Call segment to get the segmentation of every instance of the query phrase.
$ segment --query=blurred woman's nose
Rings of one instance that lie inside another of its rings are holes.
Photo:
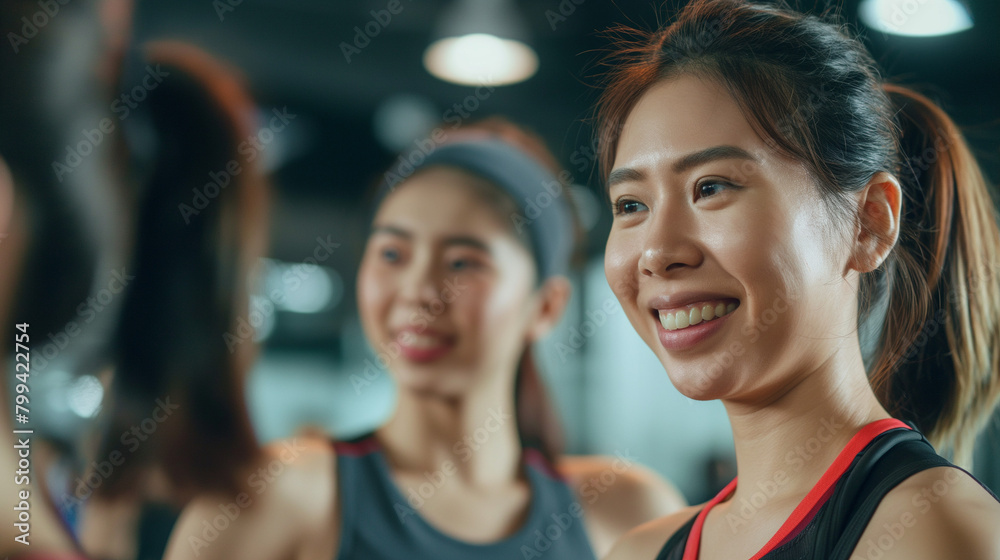
[[[426,305],[439,297],[440,287],[442,281],[441,272],[435,265],[434,255],[427,251],[418,251],[408,264],[400,280],[399,294],[401,299],[406,302],[421,306]]]

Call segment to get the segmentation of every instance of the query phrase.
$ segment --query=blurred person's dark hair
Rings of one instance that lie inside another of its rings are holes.
[[[244,378],[254,358],[255,344],[236,335],[237,318],[248,315],[252,268],[266,247],[268,188],[258,161],[247,161],[237,148],[255,133],[255,107],[236,72],[195,47],[171,41],[147,44],[143,60],[167,76],[145,101],[137,123],[147,122],[156,140],[139,196],[133,268],[136,280],[125,297],[117,337],[116,370],[112,388],[113,407],[103,447],[106,454],[122,447],[121,436],[149,417],[160,402],[177,408],[100,488],[101,494],[113,498],[139,491],[147,467],[161,466],[171,482],[179,505],[189,496],[202,491],[241,491],[245,485],[241,469],[255,460],[260,450],[249,419],[244,392]],[[194,203],[196,192],[205,198]],[[213,183],[213,176],[226,178]]]
[[[120,135],[112,134],[100,123],[112,123],[110,105],[117,78],[119,48],[126,36],[132,6],[128,0],[80,0],[72,3],[8,0],[0,13],[0,24],[8,44],[0,51],[0,181],[4,196],[4,237],[0,241],[0,257],[3,334],[21,333],[32,350],[30,369],[16,368],[29,387],[28,374],[45,375],[46,364],[65,359],[72,374],[98,370],[107,360],[107,341],[116,317],[117,301],[111,301],[88,321],[77,322],[81,305],[105,285],[122,266],[127,251],[128,193],[120,161],[122,147]],[[75,454],[62,440],[40,441],[52,435],[35,429],[36,451],[32,452],[30,549],[33,553],[77,556],[81,552],[47,492],[53,458],[42,452],[47,449],[66,456]],[[4,513],[0,553],[21,556],[26,548],[13,539],[15,530]],[[13,417],[8,396],[13,370],[0,384],[2,426],[8,426]],[[31,422],[18,427],[36,428],[45,400],[32,393]],[[12,477],[1,492],[22,497],[26,489]],[[19,465],[11,445],[4,444],[3,466]],[[13,340],[4,348],[13,354]]]
[[[16,321],[30,318],[32,331],[40,336],[60,332],[95,288],[106,284],[112,273],[121,267],[126,251],[127,197],[118,157],[121,153],[120,135],[99,130],[102,119],[111,118],[110,103],[115,80],[108,73],[108,34],[102,20],[104,3],[99,0],[83,0],[59,6],[59,12],[49,17],[35,1],[7,0],[0,16],[0,28],[11,33],[0,57],[0,150],[9,167],[17,193],[15,204],[26,229],[27,245],[12,316]],[[91,335],[112,328],[117,301],[113,301],[88,327]],[[100,352],[93,348],[90,357]]]

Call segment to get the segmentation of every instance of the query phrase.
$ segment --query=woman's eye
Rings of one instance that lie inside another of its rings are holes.
[[[452,270],[456,270],[458,271],[472,269],[476,267],[478,263],[476,261],[469,259],[455,259],[450,261],[449,265]]]
[[[641,211],[647,207],[638,201],[626,199],[621,199],[614,204],[614,212],[616,215],[625,214],[630,214]]]
[[[698,185],[696,189],[699,198],[703,198],[710,197],[726,189],[731,188],[731,185],[718,181],[707,181]]]
[[[398,262],[400,258],[400,254],[398,250],[394,248],[383,248],[381,252],[382,259],[387,262]]]

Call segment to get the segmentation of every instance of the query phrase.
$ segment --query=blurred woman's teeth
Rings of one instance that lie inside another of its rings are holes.
[[[400,339],[400,342],[412,348],[431,348],[441,346],[444,342],[441,338],[423,335],[409,333],[405,333]]]
[[[738,303],[720,301],[699,304],[679,311],[671,312],[659,311],[659,319],[664,329],[672,331],[681,329],[724,316],[732,312],[738,307]]]

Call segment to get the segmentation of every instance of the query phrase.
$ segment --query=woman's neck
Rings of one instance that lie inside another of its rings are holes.
[[[521,446],[518,434],[513,392],[510,388],[495,387],[471,392],[458,397],[443,397],[435,395],[422,395],[401,388],[395,412],[391,419],[376,432],[391,464],[396,469],[412,472],[455,474],[468,484],[493,484],[510,482],[520,476]]]
[[[740,504],[745,498],[749,503],[756,492],[762,492],[768,499],[764,501],[782,510],[797,503],[817,482],[854,435],[864,426],[876,420],[891,417],[878,401],[869,385],[859,349],[856,345],[847,344],[836,350],[818,366],[795,377],[796,381],[763,403],[725,402],[734,435],[738,469],[739,484],[730,504]]]

